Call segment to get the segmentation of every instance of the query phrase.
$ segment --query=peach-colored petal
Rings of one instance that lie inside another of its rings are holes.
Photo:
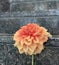
[[[25,50],[21,49],[18,48],[20,54],[24,53],[24,51]]]
[[[34,52],[35,56],[37,54],[40,54],[44,48],[44,47],[45,46],[41,45],[37,47]]]
[[[23,45],[23,49],[26,54],[28,50],[28,46],[27,45]]]
[[[29,35],[26,39],[25,37],[24,43],[27,45],[31,45],[32,43],[32,39],[30,39]]]

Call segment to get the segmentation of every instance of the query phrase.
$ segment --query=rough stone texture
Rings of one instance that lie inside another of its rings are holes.
[[[35,65],[59,65],[59,0],[0,0],[0,65],[31,65],[31,56],[27,56],[24,54],[20,55],[17,49],[17,47],[16,49],[13,45],[14,43],[13,38],[13,34],[22,26],[27,24],[28,23],[36,23],[43,26],[47,28],[49,32],[52,32],[50,33],[54,36],[48,40],[47,45],[46,43],[44,44],[46,48],[42,51],[42,53],[35,56]]]
[[[11,2],[11,13],[13,14],[10,14],[15,16],[15,12],[19,14],[18,16],[23,16],[21,15],[26,16],[35,16],[48,15],[59,15],[59,9],[58,11],[59,7],[58,2],[59,4],[59,2],[55,1],[47,1],[43,2],[45,1],[39,2],[41,1],[35,2],[36,1],[29,2],[17,1],[13,1],[15,2]]]
[[[9,10],[10,6],[9,8],[10,4],[8,0],[0,0],[0,12],[5,12],[9,11]]]
[[[43,2],[50,1],[59,1],[59,0],[14,0],[10,0],[10,2],[17,2],[21,1],[24,2],[22,1],[27,2],[38,2],[38,1],[42,2],[43,1]]]
[[[28,2],[30,1],[23,0],[25,1],[17,0],[1,0],[0,3],[0,17],[7,16],[8,16],[9,13],[9,16],[42,16],[46,15],[44,16],[55,15],[59,15],[59,1],[48,1],[50,0],[44,1],[46,0],[42,1],[35,1],[35,0]]]
[[[24,54],[20,55],[17,49],[15,48],[14,47],[12,44],[6,43],[8,44],[4,43],[0,43],[0,53],[1,51],[0,56],[0,64],[3,65],[31,65],[31,56],[27,56]],[[35,56],[35,65],[59,65],[59,47],[46,47],[45,50],[44,49],[40,55],[39,54]],[[5,45],[4,46],[4,44],[5,44]]]
[[[11,34],[16,33],[14,32],[20,28],[20,27],[29,23],[36,23],[43,26],[48,29],[49,32],[52,32],[50,33],[56,35],[59,34],[59,27],[58,29],[59,25],[59,17],[50,17],[52,18],[48,17],[43,18],[37,17],[16,17],[18,18],[14,17],[16,18],[10,17],[12,18],[9,18],[5,19],[7,18],[0,19],[0,33],[7,33]]]

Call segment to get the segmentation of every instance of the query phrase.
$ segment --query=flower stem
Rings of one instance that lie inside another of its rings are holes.
[[[34,65],[34,55],[32,55],[32,65]]]

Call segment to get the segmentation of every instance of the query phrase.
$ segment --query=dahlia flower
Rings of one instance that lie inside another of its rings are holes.
[[[43,46],[44,42],[47,42],[48,38],[52,36],[51,35],[48,31],[47,33],[47,29],[43,27],[38,25],[39,24],[32,23],[30,23],[22,27],[17,31],[16,32],[14,35],[14,38],[12,38],[16,41],[15,42],[14,46],[18,48],[20,54],[24,53],[29,55],[33,55],[40,54],[43,49],[44,49],[44,44]]]

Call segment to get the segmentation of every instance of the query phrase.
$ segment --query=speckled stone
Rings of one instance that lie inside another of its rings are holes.
[[[4,43],[0,43],[0,53],[1,51],[0,56],[0,64],[7,65],[31,65],[31,56],[30,56],[23,54],[22,55],[20,54],[19,53],[17,49],[12,45],[8,43],[9,44]],[[55,48],[57,47],[46,47],[42,52],[42,53],[35,56],[34,59],[35,59],[34,62],[35,60],[35,65],[39,65],[37,64],[42,65],[59,65],[59,47]],[[4,44],[5,44],[5,45],[4,46]]]
[[[13,34],[20,28],[22,28],[20,27],[29,23],[37,23],[39,25],[44,26],[47,30],[48,28],[48,31],[52,34],[52,38],[49,39],[47,43],[43,44],[45,45],[45,49],[43,50],[41,54],[35,55],[34,62],[35,60],[35,65],[59,65],[59,0],[0,0],[0,65],[31,65],[31,56],[29,56],[24,54],[20,55],[22,54],[19,54],[17,47],[16,49],[13,44],[14,44],[13,38]]]
[[[16,32],[20,27],[29,23],[37,23],[39,25],[44,26],[47,30],[48,28],[48,31],[52,34],[56,35],[59,34],[59,17],[50,17],[46,18],[48,17],[43,18],[42,16],[42,18],[38,17],[25,17],[15,18],[17,17],[13,18],[14,17],[7,19],[6,18],[0,19],[0,33],[5,33],[12,34]]]
[[[9,11],[10,7],[10,5],[9,0],[0,0],[0,12],[5,12]]]
[[[59,4],[59,2],[55,1],[41,1],[43,2],[38,1],[34,2],[36,1],[31,2],[33,1],[29,2],[24,1],[26,2],[22,1],[14,1],[15,2],[11,2],[11,13],[13,14],[10,14],[16,16],[14,15],[15,13],[15,12],[19,14],[16,14],[16,15],[21,16],[37,16],[50,15],[59,15],[59,9],[58,11],[59,7],[58,2]],[[12,1],[13,1],[13,0],[12,0]]]

